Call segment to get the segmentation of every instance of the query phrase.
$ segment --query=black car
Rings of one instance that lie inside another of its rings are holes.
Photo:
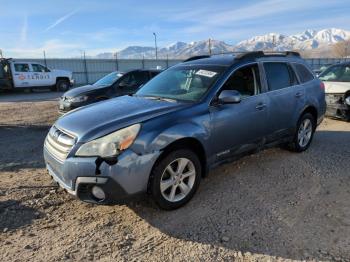
[[[161,70],[145,70],[133,70],[126,73],[117,72],[113,72],[107,75],[91,85],[82,86],[77,88],[72,89],[66,92],[62,96],[59,101],[59,110],[61,113],[65,113],[73,109],[93,103],[119,96],[128,95],[135,93],[139,88],[139,87],[147,82],[152,78],[161,72]]]

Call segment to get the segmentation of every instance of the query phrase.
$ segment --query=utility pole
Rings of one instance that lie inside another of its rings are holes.
[[[276,37],[277,36],[273,35],[273,46],[272,51],[274,51],[276,46]]]
[[[120,70],[119,69],[118,55],[118,52],[115,52],[115,56],[116,66],[116,71]]]
[[[209,55],[211,55],[211,38],[209,38],[208,43]]]
[[[44,49],[43,52],[44,59],[45,67],[47,67],[46,53]]]
[[[85,75],[86,79],[86,83],[89,84],[89,80],[88,75],[87,67],[86,54],[84,50],[83,55],[84,63]]]
[[[155,44],[155,57],[156,61],[158,58],[157,43],[157,34],[154,32],[153,32]]]
[[[1,49],[0,50],[0,58],[3,58],[3,53]]]

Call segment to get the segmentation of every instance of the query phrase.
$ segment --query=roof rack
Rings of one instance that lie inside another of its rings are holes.
[[[187,62],[200,59],[206,58],[210,58],[212,56],[208,55],[197,55],[199,56],[194,56],[187,59],[182,62]]]
[[[201,55],[190,57],[182,62],[186,62],[205,58],[209,58],[213,56],[228,55],[233,55],[235,59],[239,60],[241,59],[245,59],[252,58],[250,59],[256,58],[274,56],[293,57],[301,57],[300,53],[299,53],[295,51],[258,51],[242,52],[238,52],[235,51],[231,52],[227,52],[208,55]]]
[[[255,51],[251,52],[248,52],[242,53],[236,56],[235,59],[242,60],[240,59],[254,58],[267,57],[274,56],[293,57],[293,56],[296,57],[300,58],[301,57],[299,53],[294,51],[285,51],[281,52],[277,51]]]

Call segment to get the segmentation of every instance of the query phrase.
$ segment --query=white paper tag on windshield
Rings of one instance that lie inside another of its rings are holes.
[[[196,75],[199,75],[212,78],[214,76],[218,73],[215,72],[206,70],[200,70],[196,72]]]

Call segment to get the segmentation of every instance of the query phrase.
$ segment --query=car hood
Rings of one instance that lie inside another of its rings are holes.
[[[344,93],[349,90],[350,90],[350,82],[336,82],[326,81],[324,82],[325,86],[325,93]]]
[[[99,86],[89,85],[85,85],[80,87],[74,88],[66,92],[65,92],[63,96],[68,97],[75,97],[83,95],[87,93],[90,93],[101,89],[108,86]]]
[[[105,135],[127,126],[145,121],[158,116],[189,106],[189,103],[184,103],[170,102],[144,98],[140,97],[123,96],[121,97],[115,98],[89,105],[72,111],[59,118],[55,124],[56,127],[64,131],[77,137],[79,142],[85,142]]]

